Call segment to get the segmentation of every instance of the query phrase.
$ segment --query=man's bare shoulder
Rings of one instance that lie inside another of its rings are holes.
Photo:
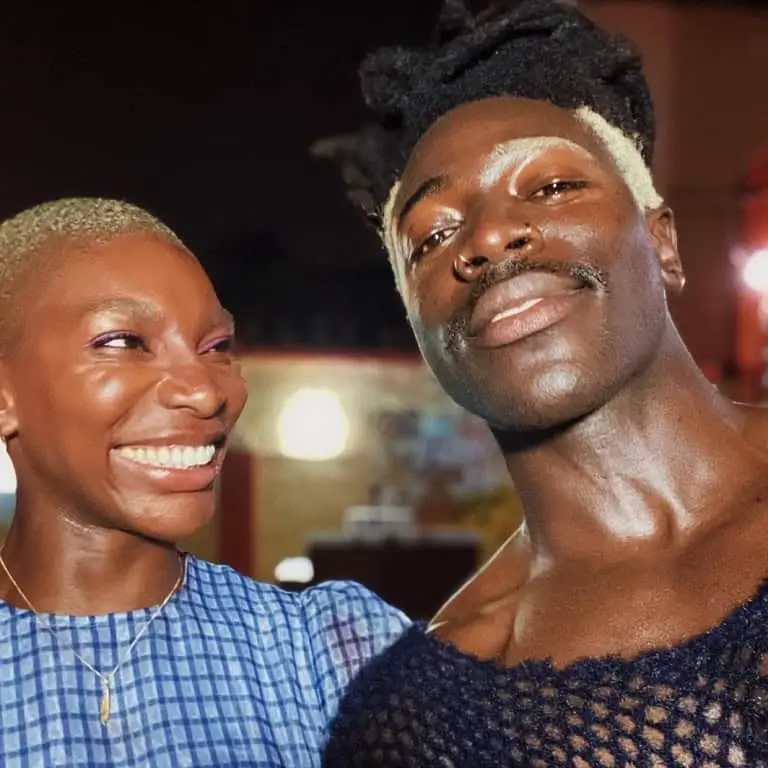
[[[768,407],[756,405],[737,403],[736,408],[740,420],[742,433],[747,441],[754,447],[759,449],[768,451]]]
[[[495,613],[499,603],[506,602],[527,579],[529,571],[529,558],[527,542],[524,532],[521,528],[497,550],[494,554],[441,608],[430,622],[430,631],[450,625],[457,626],[481,620],[483,615],[491,612]]]

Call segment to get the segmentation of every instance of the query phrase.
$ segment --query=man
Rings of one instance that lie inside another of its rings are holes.
[[[526,514],[523,526],[425,628],[415,627],[363,672],[347,693],[326,756],[326,765],[508,766],[766,766],[763,658],[768,659],[768,589],[762,586],[768,572],[768,466],[765,413],[724,399],[701,374],[672,324],[666,298],[685,286],[672,213],[654,188],[650,167],[654,137],[652,106],[639,61],[625,42],[607,35],[572,7],[554,0],[531,0],[506,13],[474,19],[453,2],[446,8],[435,43],[423,50],[387,49],[370,56],[362,68],[363,91],[378,123],[357,147],[342,146],[355,196],[378,223],[411,324],[425,360],[453,399],[488,422],[502,448]]]

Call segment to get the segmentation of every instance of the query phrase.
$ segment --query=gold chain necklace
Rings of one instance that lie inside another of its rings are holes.
[[[186,580],[187,568],[187,558],[182,555],[182,570],[172,589],[152,614],[133,640],[115,666],[110,672],[104,673],[98,670],[71,647],[67,648],[78,661],[100,679],[101,685],[100,720],[102,725],[106,725],[111,713],[114,690],[115,678],[122,665],[126,662],[139,640],[146,634],[154,620],[159,616],[175,593],[183,586]],[[39,627],[49,632],[54,639],[57,645],[61,646],[61,642],[54,628],[41,617],[40,613],[22,590],[10,572],[0,550],[0,565],[11,583],[33,613]]]

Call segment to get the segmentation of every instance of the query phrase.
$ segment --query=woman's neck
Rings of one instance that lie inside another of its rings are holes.
[[[150,540],[122,531],[97,529],[76,524],[51,515],[47,525],[42,525],[22,509],[17,512],[2,548],[2,558],[23,596],[5,573],[0,569],[0,598],[19,607],[44,612],[77,615],[96,615],[134,610],[160,604],[175,588],[183,571],[183,559],[174,545]]]

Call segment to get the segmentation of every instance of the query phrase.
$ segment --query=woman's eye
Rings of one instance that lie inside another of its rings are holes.
[[[586,188],[589,184],[583,180],[573,180],[569,181],[559,180],[547,184],[541,187],[534,193],[533,197],[540,198],[556,199],[568,192]]]
[[[431,234],[414,249],[411,255],[411,260],[416,261],[425,255],[430,251],[438,247],[457,231],[458,227],[451,227],[435,231]]]
[[[99,338],[93,342],[93,347],[98,348],[133,350],[147,350],[147,346],[144,341],[139,335],[131,333],[121,333],[117,334],[112,334]]]
[[[203,349],[203,353],[229,353],[233,351],[235,340],[233,336],[229,336],[217,340],[208,345]]]

